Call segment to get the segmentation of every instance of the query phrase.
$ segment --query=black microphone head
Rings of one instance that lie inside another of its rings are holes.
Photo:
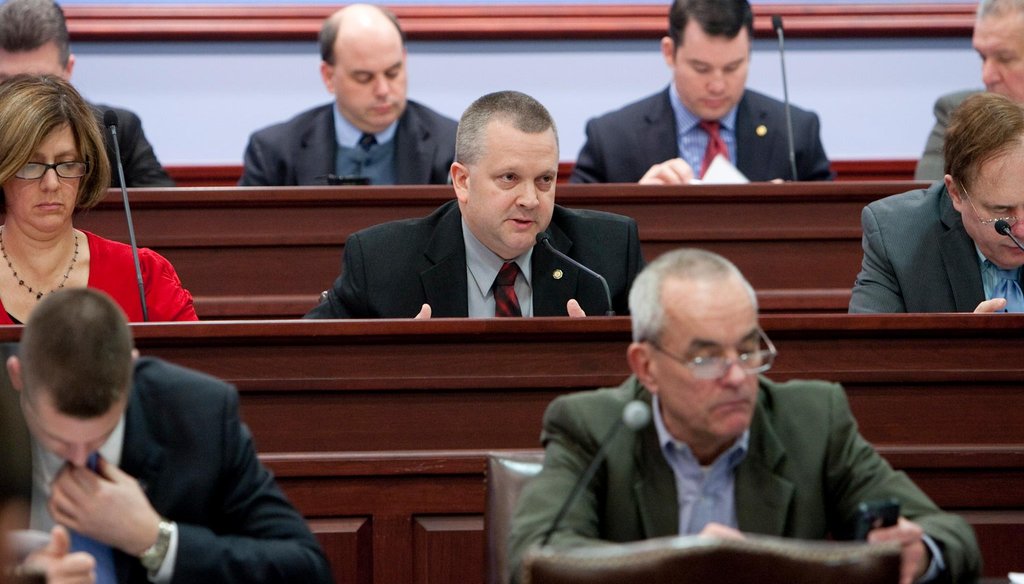
[[[550,235],[542,231],[537,234],[535,239],[537,244],[543,244],[550,239]]]
[[[1005,236],[1009,236],[1010,234],[1011,227],[1007,221],[1001,219],[996,221],[994,225],[996,231],[1001,235]]]
[[[773,30],[776,34],[783,28],[782,19],[781,15],[772,15],[772,24]]]
[[[118,119],[116,114],[113,110],[107,109],[104,113],[103,120],[104,126],[108,128],[112,126],[116,127],[118,124]]]

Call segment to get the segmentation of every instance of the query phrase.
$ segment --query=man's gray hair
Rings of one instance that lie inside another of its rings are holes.
[[[486,128],[491,121],[500,120],[510,124],[519,131],[530,134],[537,134],[551,129],[554,133],[557,145],[557,130],[554,120],[548,111],[540,102],[526,94],[515,91],[501,91],[481,96],[466,109],[461,118],[457,129],[455,161],[465,165],[470,165],[477,162],[484,156]]]
[[[977,19],[992,16],[1002,16],[1013,13],[1020,15],[1024,15],[1024,0],[980,0],[977,10]]]
[[[644,268],[634,281],[629,296],[629,305],[631,317],[633,342],[641,342],[658,339],[662,333],[665,311],[661,299],[664,282],[669,278],[687,281],[721,281],[736,277],[742,283],[749,295],[755,311],[757,310],[757,301],[755,292],[736,266],[720,255],[704,250],[692,248],[683,248],[663,254]]]
[[[69,37],[65,18],[62,9],[51,0],[8,0],[0,5],[0,49],[10,53],[25,52],[35,50],[50,42],[57,45],[61,67],[66,67],[70,56]]]

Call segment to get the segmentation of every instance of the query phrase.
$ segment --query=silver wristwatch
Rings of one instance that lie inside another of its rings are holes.
[[[160,568],[168,551],[171,541],[173,529],[173,523],[161,517],[158,527],[158,536],[156,542],[142,553],[139,557],[141,563],[150,573],[156,573]]]

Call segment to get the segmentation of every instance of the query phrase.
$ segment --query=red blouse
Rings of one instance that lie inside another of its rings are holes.
[[[100,290],[110,295],[125,312],[129,322],[143,322],[133,258],[130,246],[103,238],[91,233],[83,231],[87,238],[90,251],[90,270],[88,287]],[[166,258],[147,248],[139,248],[139,255],[148,312],[149,322],[174,321],[196,321],[198,317],[194,309],[192,296],[182,285],[173,267]],[[14,324],[5,309],[0,311],[0,324]]]

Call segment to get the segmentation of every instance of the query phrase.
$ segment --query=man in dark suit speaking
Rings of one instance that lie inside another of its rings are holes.
[[[217,379],[152,358],[137,358],[125,317],[109,297],[93,289],[77,288],[57,291],[43,298],[26,325],[17,355],[7,358],[7,369],[13,387],[20,392],[21,411],[32,438],[33,474],[31,510],[31,528],[49,531],[57,538],[65,527],[71,534],[71,549],[85,551],[95,558],[96,582],[144,583],[149,582],[330,583],[327,561],[314,537],[257,458],[251,434],[239,419],[237,391]]]
[[[830,165],[820,140],[817,114],[791,107],[797,177],[792,176],[783,103],[746,88],[754,20],[748,0],[675,0],[669,13],[669,35],[661,40],[662,55],[673,74],[673,82],[665,90],[588,122],[586,130],[587,139],[578,157],[570,182],[639,182],[643,184],[685,184],[703,177],[708,166],[719,153],[728,159],[751,181],[788,180],[830,180]]]
[[[636,223],[631,218],[595,211],[570,210],[554,204],[559,155],[556,127],[547,109],[533,98],[511,90],[485,95],[469,106],[460,120],[456,142],[456,159],[450,170],[456,197],[425,218],[386,223],[352,234],[346,242],[342,274],[307,318],[357,318],[543,316],[603,314],[609,309],[604,287],[594,278],[535,242],[539,233],[550,237],[551,246],[607,278],[613,310],[623,315],[628,312],[626,299],[631,282],[643,264]]]
[[[258,131],[252,135],[244,155],[244,169],[239,185],[246,186],[326,185],[368,180],[370,184],[445,184],[453,157],[456,122],[418,103],[407,99],[407,59],[404,34],[395,15],[383,7],[354,3],[334,13],[323,24],[319,40],[322,62],[319,70],[327,90],[334,95],[336,101],[301,113],[289,120]]]

